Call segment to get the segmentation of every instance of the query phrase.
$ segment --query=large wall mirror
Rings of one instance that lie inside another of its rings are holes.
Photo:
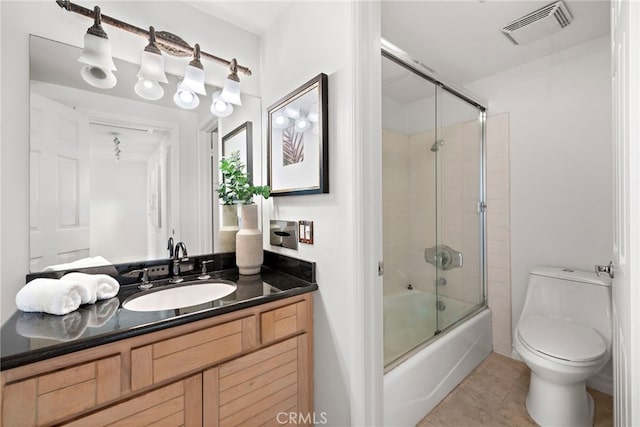
[[[133,90],[139,65],[115,59],[119,83],[112,89],[102,90],[91,87],[80,76],[80,48],[32,35],[30,39],[30,270],[35,273],[51,266],[93,257],[101,257],[113,264],[167,258],[168,238],[186,243],[190,256],[230,250],[220,243],[221,209],[214,189],[219,179],[218,165],[224,137],[247,122],[254,130],[247,145],[253,159],[252,174],[257,185],[261,183],[261,104],[258,98],[242,94],[242,103],[230,117],[218,118],[210,113],[211,93],[218,89],[207,86],[207,95],[196,109],[186,111],[176,106],[173,99],[178,77],[169,75],[163,98],[157,101],[147,101],[137,96]]]

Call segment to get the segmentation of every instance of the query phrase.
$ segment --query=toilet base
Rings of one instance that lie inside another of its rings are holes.
[[[552,383],[537,375],[532,370],[528,394],[526,398],[526,408],[532,419],[541,426],[593,426],[594,404],[593,399],[586,390],[586,381],[570,384],[564,384]]]

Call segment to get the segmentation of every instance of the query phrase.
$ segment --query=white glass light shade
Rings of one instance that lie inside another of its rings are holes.
[[[272,120],[272,124],[273,128],[278,129],[283,129],[287,128],[290,124],[290,119],[286,116],[282,110],[280,110],[273,114]]]
[[[112,58],[110,42],[107,38],[100,37],[89,33],[86,33],[84,37],[84,46],[82,54],[78,59],[79,62],[89,65],[113,71],[117,70]]]
[[[211,113],[219,117],[226,117],[233,113],[233,105],[222,100],[221,97],[221,92],[217,90],[212,96]]]
[[[148,79],[139,77],[134,89],[137,95],[145,99],[152,100],[157,100],[163,97],[164,93],[164,90],[158,82],[153,80]]]
[[[307,118],[303,116],[295,121],[295,131],[298,132],[305,132],[310,129],[311,125],[311,123]]]
[[[117,82],[117,78],[111,70],[91,65],[85,65],[81,70],[81,75],[84,80],[90,85],[100,89],[109,89],[114,87]]]
[[[157,82],[168,83],[168,81],[165,73],[164,60],[161,54],[150,52],[145,50],[142,54],[141,62],[141,66],[137,76],[141,78]]]
[[[203,95],[207,95],[206,94],[204,83],[205,74],[203,69],[190,65],[186,67],[184,78],[181,84],[185,89],[191,92],[196,93]]]
[[[78,61],[87,65],[81,69],[81,76],[89,85],[102,89],[108,89],[113,87],[117,84],[117,79],[112,71],[117,69],[111,55],[111,48],[109,40],[106,38],[97,36],[87,32],[84,37],[84,46],[82,54],[78,59]]]
[[[173,98],[174,102],[180,107],[186,109],[192,109],[196,108],[199,104],[199,99],[197,95],[184,86],[182,81],[178,83],[177,90]]]
[[[240,83],[231,79],[227,78],[224,83],[224,84],[221,96],[222,100],[228,103],[238,105],[242,105],[241,101],[240,92]]]

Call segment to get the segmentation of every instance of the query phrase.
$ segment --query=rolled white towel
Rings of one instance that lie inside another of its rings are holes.
[[[60,280],[79,283],[84,286],[88,286],[91,288],[95,287],[97,300],[108,299],[117,295],[120,287],[120,285],[117,280],[106,274],[89,274],[76,272],[72,272],[63,276]]]
[[[65,342],[76,339],[82,335],[86,329],[91,314],[85,310],[78,310],[62,316],[55,316],[43,313],[20,313],[17,319],[16,326],[16,332],[24,337],[33,338],[42,338]]]
[[[119,299],[114,297],[110,299],[98,302],[96,304],[88,306],[81,311],[87,310],[89,314],[88,327],[102,327],[116,312],[120,305]]]
[[[77,309],[81,305],[83,297],[87,296],[86,288],[73,281],[63,281],[55,279],[38,278],[31,281],[18,291],[16,298],[16,305],[19,310],[29,312],[44,312],[59,315],[63,315],[71,312]]]

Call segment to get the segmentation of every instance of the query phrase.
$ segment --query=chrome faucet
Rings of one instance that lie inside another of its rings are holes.
[[[188,255],[187,251],[186,246],[183,242],[178,242],[173,249],[172,254],[172,278],[170,279],[170,283],[181,283],[184,279],[180,277],[180,262],[188,260]],[[179,256],[181,250],[182,252],[182,257]]]
[[[180,241],[175,245],[174,254],[174,258],[179,258],[179,251],[182,250],[183,258],[183,260],[186,260],[188,256],[186,245],[185,246],[184,242]]]

